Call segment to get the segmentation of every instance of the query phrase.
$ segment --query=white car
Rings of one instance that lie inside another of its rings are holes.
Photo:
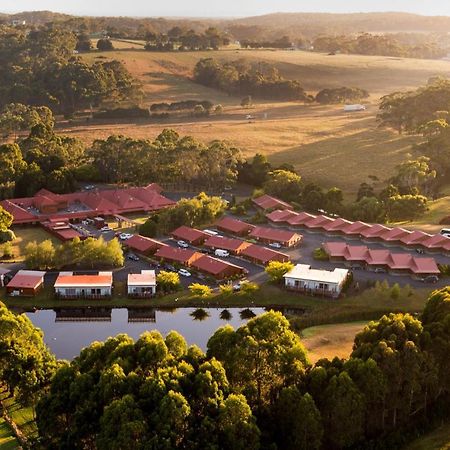
[[[274,243],[269,243],[269,247],[275,248],[277,249],[281,249],[282,247],[282,245],[281,244],[277,242],[272,242]]]
[[[190,277],[191,275],[191,274],[188,270],[184,269],[179,269],[178,272],[179,275],[186,277]]]
[[[109,232],[113,230],[108,226],[105,226],[101,228],[100,231],[102,233]]]
[[[122,240],[126,240],[130,239],[133,235],[129,233],[122,233],[119,235],[119,239]]]
[[[180,241],[177,241],[177,245],[182,248],[188,248],[189,246],[189,244],[182,240],[178,240]]]

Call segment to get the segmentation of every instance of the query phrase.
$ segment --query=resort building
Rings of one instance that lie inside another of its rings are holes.
[[[311,295],[319,295],[337,298],[341,293],[347,279],[349,273],[348,269],[336,268],[332,271],[325,270],[313,269],[309,265],[301,264],[297,264],[292,270],[284,275],[285,285],[287,289]]]
[[[203,244],[210,236],[210,235],[200,230],[186,226],[182,226],[171,232],[171,235],[174,239],[181,240],[194,246],[198,246]]]
[[[112,287],[113,283],[112,272],[100,272],[94,275],[74,275],[73,272],[60,272],[60,273],[54,285],[56,298],[67,299],[101,299],[110,298],[112,295]]]
[[[227,216],[220,219],[216,224],[216,228],[220,231],[225,233],[232,234],[240,236],[247,236],[254,227],[255,229],[254,225],[248,223],[228,216]]]
[[[15,275],[9,282],[6,287],[6,291],[8,295],[13,296],[24,296],[30,297],[34,296],[43,288],[44,284],[44,280],[45,272],[41,271],[25,270],[19,270]]]
[[[143,270],[138,274],[128,274],[127,283],[127,292],[129,297],[136,298],[148,298],[153,297],[156,293],[156,276],[154,270]]]
[[[258,241],[266,244],[277,243],[284,247],[293,247],[300,244],[302,239],[302,235],[292,231],[286,230],[276,229],[268,227],[256,226],[251,232],[249,236],[257,240]]]

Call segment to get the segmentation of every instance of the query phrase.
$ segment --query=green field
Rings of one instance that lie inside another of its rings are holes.
[[[0,417],[0,450],[13,450],[18,448],[19,444],[13,434],[11,429],[4,419]]]
[[[115,58],[123,61],[132,74],[142,83],[145,94],[144,106],[157,102],[168,102],[190,99],[207,100],[224,105],[223,115],[197,119],[189,116],[171,118],[164,120],[141,120],[125,123],[120,121],[81,123],[59,123],[60,130],[79,137],[88,143],[97,138],[105,138],[112,134],[123,134],[138,138],[154,139],[165,127],[175,128],[180,134],[190,134],[204,142],[219,139],[228,140],[241,148],[247,158],[258,152],[266,154],[274,164],[292,163],[306,181],[315,181],[327,187],[337,186],[344,190],[347,197],[353,198],[361,182],[368,181],[370,175],[378,177],[380,185],[392,176],[394,167],[406,159],[411,152],[411,145],[421,141],[418,136],[399,135],[392,130],[380,129],[376,120],[378,99],[383,95],[398,90],[410,89],[426,83],[429,77],[450,72],[450,62],[355,55],[328,55],[301,51],[229,50],[198,52],[151,52],[130,48],[107,52],[92,52],[81,56],[92,63],[99,58]],[[253,110],[243,109],[240,105],[241,99],[191,82],[194,67],[199,58],[212,57],[224,60],[242,59],[251,63],[268,62],[275,65],[284,77],[299,80],[309,93],[314,94],[321,88],[346,85],[367,89],[371,94],[366,112],[352,114],[344,113],[340,105],[306,105],[294,102],[273,103],[254,99]],[[244,118],[250,112],[256,119],[250,122]]]

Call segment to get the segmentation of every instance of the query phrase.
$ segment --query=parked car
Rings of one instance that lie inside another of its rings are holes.
[[[415,251],[419,254],[424,254],[424,250],[422,249],[416,248]]]
[[[109,232],[113,230],[108,226],[103,226],[100,230],[101,233]]]
[[[182,248],[188,248],[189,246],[189,244],[182,240],[178,240],[180,241],[177,241],[177,245]]]
[[[376,267],[378,268],[375,268],[374,272],[377,273],[386,273],[387,271],[386,269],[381,267]]]
[[[86,185],[85,187],[84,185],[84,190],[88,190],[87,191],[95,189],[95,186],[93,185]]]
[[[422,280],[425,283],[437,283],[439,281],[439,277],[436,275],[429,275],[429,276],[422,278],[421,282]]]
[[[241,290],[241,283],[236,283],[238,284],[233,285],[233,291],[237,292]]]
[[[127,256],[128,259],[134,261],[138,261],[141,259],[138,256],[132,253],[129,253]]]
[[[229,257],[229,255],[230,255],[228,251],[221,249],[216,249],[214,253],[215,256],[222,257]]]
[[[277,249],[281,249],[282,247],[282,245],[281,244],[277,242],[272,242],[274,243],[269,243],[269,247],[275,248]]]
[[[249,114],[247,114],[246,117],[247,120],[251,120],[255,118],[253,115]]]
[[[177,272],[177,269],[173,266],[169,264],[165,264],[164,267],[164,269],[172,272]]]
[[[191,273],[187,270],[182,268],[178,270],[178,274],[185,277],[190,277],[191,275]]]
[[[129,233],[120,233],[119,235],[119,239],[122,240],[126,240],[130,239],[133,235]]]

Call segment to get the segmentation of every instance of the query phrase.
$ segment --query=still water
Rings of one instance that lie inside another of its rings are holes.
[[[182,308],[173,310],[141,309],[85,308],[81,309],[40,310],[26,314],[35,325],[43,331],[45,341],[56,356],[61,359],[71,359],[78,355],[81,349],[96,341],[103,341],[120,333],[125,333],[136,339],[144,332],[150,330],[158,330],[164,337],[170,330],[175,330],[185,337],[188,345],[195,344],[205,351],[208,338],[220,327],[230,323],[236,329],[254,315],[262,314],[265,310],[261,308],[244,309],[232,308],[227,309],[231,317],[226,314],[223,309],[207,308],[200,310],[193,308]],[[206,317],[202,311],[207,312]]]

